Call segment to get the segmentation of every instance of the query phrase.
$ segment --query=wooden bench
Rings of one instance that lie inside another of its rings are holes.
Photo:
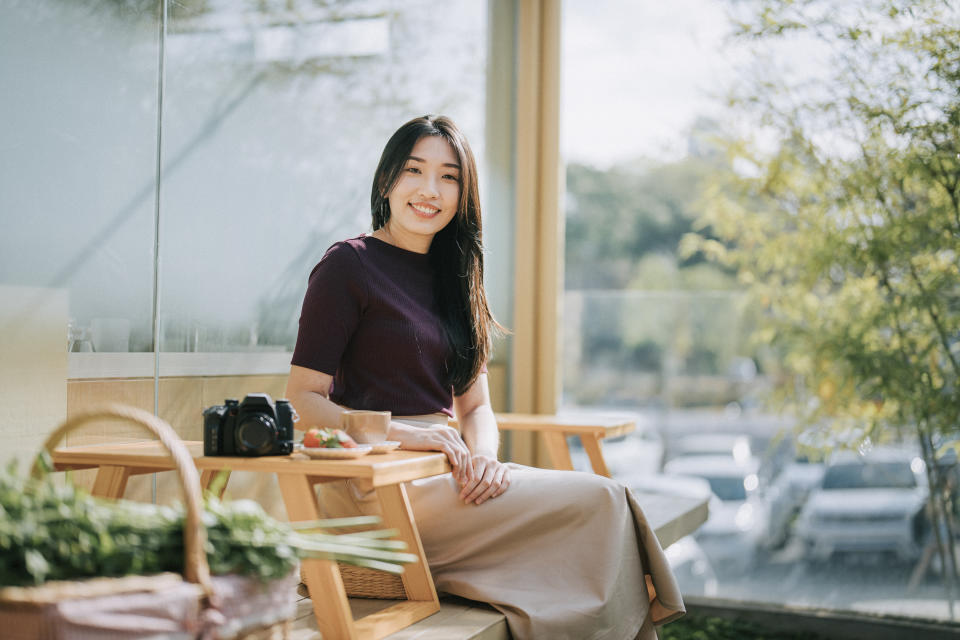
[[[409,601],[347,600],[335,563],[318,560],[305,561],[304,570],[309,590],[326,595],[300,602],[300,610],[306,612],[295,625],[295,629],[307,633],[295,637],[314,638],[317,630],[326,638],[418,638],[423,634],[454,639],[507,637],[502,615],[484,605],[456,600],[439,603],[402,483],[411,479],[444,473],[450,469],[443,454],[401,451],[382,456],[365,456],[355,460],[337,461],[299,460],[285,457],[242,458],[203,458],[201,442],[187,442],[201,475],[201,482],[206,489],[220,470],[276,472],[290,520],[313,520],[321,517],[314,487],[315,483],[344,478],[360,479],[377,489],[386,527],[398,529],[409,550],[421,556],[421,562],[407,568],[403,578]],[[595,473],[611,476],[603,456],[602,439],[629,434],[636,426],[630,419],[502,413],[496,415],[501,430],[543,433],[555,469],[574,470],[566,437],[579,436]],[[122,497],[129,476],[167,470],[173,467],[156,442],[138,442],[123,444],[76,447],[55,450],[53,460],[57,469],[98,468],[93,493],[105,497]],[[708,497],[671,492],[669,487],[653,486],[633,489],[663,548],[695,530],[706,520]]]

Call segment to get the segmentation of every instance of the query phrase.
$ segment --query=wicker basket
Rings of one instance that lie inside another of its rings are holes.
[[[80,414],[65,422],[44,442],[43,449],[49,452],[70,431],[89,422],[108,419],[123,419],[140,425],[158,437],[174,461],[184,495],[186,508],[184,535],[184,575],[168,573],[150,576],[134,576],[47,583],[37,587],[9,587],[0,589],[0,627],[6,640],[34,639],[51,640],[129,640],[165,634],[171,637],[190,638],[215,633],[220,637],[287,639],[294,610],[295,574],[264,586],[260,582],[238,576],[211,577],[205,551],[206,531],[202,522],[202,500],[198,473],[189,452],[175,432],[166,422],[143,410],[117,404],[109,404]],[[39,455],[33,466],[34,477],[41,473]],[[264,617],[264,611],[278,611],[280,619],[275,615]]]
[[[338,564],[341,576],[348,597],[383,599],[406,599],[406,594],[400,576],[377,570],[361,567],[340,562]]]

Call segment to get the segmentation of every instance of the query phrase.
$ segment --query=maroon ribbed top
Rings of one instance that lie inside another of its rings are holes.
[[[389,410],[395,415],[415,415],[442,412],[452,416],[453,393],[451,386],[443,382],[449,346],[437,313],[433,292],[434,282],[428,256],[403,249],[369,236],[361,236],[333,244],[312,271],[302,309],[292,364],[333,375],[331,400],[352,409]]]

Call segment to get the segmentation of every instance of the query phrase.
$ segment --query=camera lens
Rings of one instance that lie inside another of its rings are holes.
[[[243,454],[263,455],[269,453],[277,439],[277,429],[274,420],[269,416],[260,413],[256,413],[245,417],[236,429],[236,436],[237,452]]]

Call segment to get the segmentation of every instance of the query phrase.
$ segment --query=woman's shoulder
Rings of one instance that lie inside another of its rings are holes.
[[[339,241],[330,246],[311,272],[310,277],[311,279],[320,272],[342,275],[356,274],[358,270],[362,268],[363,258],[367,251],[367,235],[361,235],[356,237]]]

